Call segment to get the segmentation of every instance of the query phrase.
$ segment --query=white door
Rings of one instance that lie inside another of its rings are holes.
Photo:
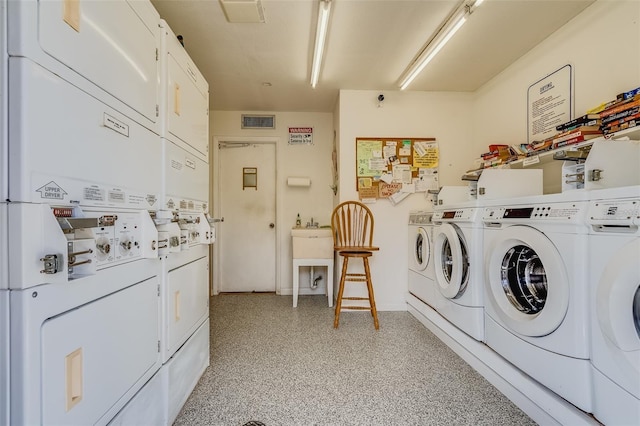
[[[220,212],[225,221],[219,225],[220,233],[217,241],[219,253],[220,285],[220,292],[276,292],[276,193],[275,189],[276,173],[276,144],[232,143],[221,142],[219,153]],[[251,186],[255,178],[255,187]]]

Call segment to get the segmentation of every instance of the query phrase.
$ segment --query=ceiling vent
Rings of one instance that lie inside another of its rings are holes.
[[[231,23],[265,23],[264,12],[261,2],[261,0],[220,0],[221,5],[226,17],[227,21]]]
[[[241,129],[275,129],[275,115],[257,115],[243,114],[241,118]]]

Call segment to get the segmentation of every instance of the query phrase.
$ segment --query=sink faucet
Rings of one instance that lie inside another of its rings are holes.
[[[314,221],[313,217],[312,217],[310,222],[307,222],[306,228],[318,228],[319,223]]]

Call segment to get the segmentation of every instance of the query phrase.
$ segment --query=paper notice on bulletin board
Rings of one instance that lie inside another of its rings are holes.
[[[371,176],[369,177],[380,175],[380,169],[374,168],[372,170],[371,166],[377,167],[378,163],[374,159],[382,157],[382,141],[378,140],[357,140],[356,155],[357,153],[357,176]],[[374,160],[373,164],[370,160]]]
[[[435,142],[415,141],[414,146],[413,167],[418,168],[437,168],[439,164],[439,151],[437,143]]]

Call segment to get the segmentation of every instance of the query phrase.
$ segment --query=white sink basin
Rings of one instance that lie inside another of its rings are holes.
[[[333,240],[330,228],[293,228],[291,233],[293,245],[293,259],[331,259],[334,257],[333,248]]]

